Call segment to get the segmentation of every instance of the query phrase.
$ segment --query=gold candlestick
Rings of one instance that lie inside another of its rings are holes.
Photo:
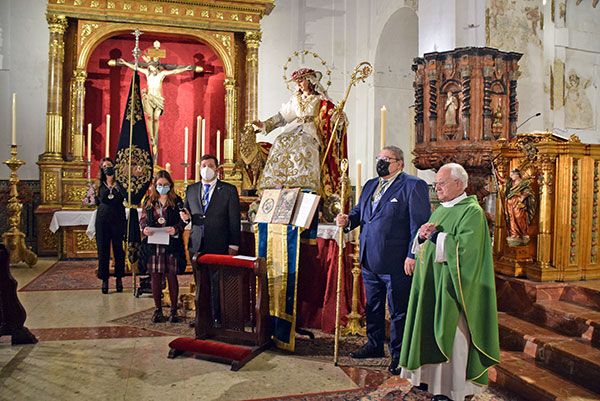
[[[361,272],[359,257],[359,240],[360,232],[358,228],[355,231],[353,258],[353,267],[351,271],[353,278],[352,292],[351,311],[347,316],[348,321],[342,332],[344,336],[350,335],[365,336],[366,334],[366,328],[361,324],[362,320],[362,315],[358,312],[359,290],[359,279]]]
[[[4,244],[10,253],[10,264],[16,264],[23,261],[30,267],[34,266],[37,262],[38,258],[36,254],[27,247],[25,243],[25,234],[21,232],[19,228],[21,217],[22,204],[19,202],[17,186],[19,182],[17,171],[25,162],[21,160],[17,159],[17,145],[13,144],[11,147],[11,158],[3,163],[8,166],[11,171],[9,180],[10,184],[10,195],[8,203],[9,219],[9,230],[2,235]]]

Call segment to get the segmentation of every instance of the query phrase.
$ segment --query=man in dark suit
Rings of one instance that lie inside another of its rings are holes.
[[[192,228],[188,248],[192,256],[197,252],[205,253],[237,255],[240,243],[240,207],[239,198],[236,187],[217,178],[218,161],[214,155],[204,155],[201,159],[201,174],[202,180],[187,187],[185,203],[185,211],[181,211],[181,218],[185,221],[189,221],[191,216]]]
[[[399,374],[398,364],[411,283],[411,276],[415,266],[414,254],[411,253],[410,246],[422,224],[428,221],[430,214],[429,192],[426,182],[403,172],[404,162],[402,150],[395,146],[386,146],[378,154],[376,167],[379,178],[373,178],[365,184],[358,203],[347,215],[341,214],[336,217],[336,224],[348,231],[360,226],[360,260],[367,301],[366,308],[367,332],[368,342],[361,348],[349,354],[354,358],[375,358],[384,356],[385,322],[385,304],[387,296],[391,324],[389,348],[392,360],[388,370],[393,374]]]

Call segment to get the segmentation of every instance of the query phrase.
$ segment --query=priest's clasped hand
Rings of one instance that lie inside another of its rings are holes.
[[[420,227],[418,231],[419,237],[423,240],[427,239],[431,239],[432,234],[433,234],[437,231],[437,227],[435,224],[431,223],[425,223]]]

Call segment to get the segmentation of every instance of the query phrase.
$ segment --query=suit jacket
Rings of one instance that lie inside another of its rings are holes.
[[[201,205],[202,185],[201,181],[187,187],[186,194],[185,207],[192,216],[192,228],[188,248],[192,254],[198,252],[204,253],[227,254],[230,245],[240,245],[240,208],[239,197],[235,186],[219,180],[217,180],[205,214]]]
[[[415,237],[420,226],[428,221],[431,212],[428,187],[425,181],[402,172],[390,185],[382,196],[376,208],[372,210],[371,199],[378,185],[378,178],[371,179],[365,184],[358,204],[349,212],[350,230],[360,225],[361,229],[360,240],[360,259],[362,264],[366,260],[368,268],[374,273],[381,274],[404,273],[404,261],[407,256],[414,259],[414,255],[410,251],[410,245]]]

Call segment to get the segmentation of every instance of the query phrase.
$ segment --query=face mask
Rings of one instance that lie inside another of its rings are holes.
[[[390,173],[389,169],[390,163],[390,162],[385,160],[379,159],[376,164],[376,170],[379,177],[384,177],[389,175]]]
[[[161,195],[167,195],[170,190],[170,186],[168,185],[163,186],[159,185],[158,184],[156,188],[157,192]]]
[[[200,172],[202,179],[206,181],[212,181],[215,177],[215,171],[211,168],[206,166],[202,168]]]
[[[104,172],[106,176],[114,176],[115,174],[115,170],[113,166],[109,166],[104,168]]]

